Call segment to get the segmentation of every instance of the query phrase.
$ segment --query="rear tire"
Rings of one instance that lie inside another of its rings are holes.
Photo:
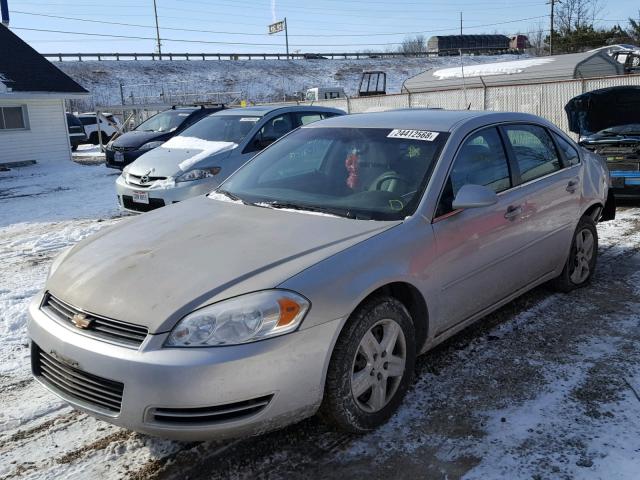
[[[354,433],[362,433],[370,431],[384,423],[391,417],[403,400],[411,381],[415,363],[415,331],[411,317],[401,302],[391,297],[378,297],[367,301],[354,312],[344,327],[334,349],[327,374],[324,397],[319,413],[325,422],[341,430]]]
[[[585,215],[580,220],[574,234],[570,252],[567,260],[561,274],[551,282],[552,286],[559,291],[566,293],[578,288],[588,285],[595,271],[597,261],[598,239],[597,230],[594,220],[590,217]]]

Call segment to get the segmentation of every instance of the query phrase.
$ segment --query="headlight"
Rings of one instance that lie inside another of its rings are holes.
[[[139,146],[139,150],[148,150],[156,148],[166,142],[163,141],[154,141],[143,144],[140,148]]]
[[[122,171],[123,176],[127,176],[126,175],[130,169],[131,164],[129,164],[125,166]]]
[[[281,290],[269,290],[241,296],[205,307],[186,316],[175,326],[164,345],[168,347],[198,347],[242,344],[280,335],[293,331],[298,327],[309,308],[309,302],[303,297],[292,292]]]
[[[176,178],[176,182],[185,182],[192,181],[215,176],[220,171],[221,167],[214,167],[207,169],[195,169],[188,171],[181,175]]]
[[[111,149],[114,142],[114,139],[110,140],[106,145],[105,148],[107,149]]]

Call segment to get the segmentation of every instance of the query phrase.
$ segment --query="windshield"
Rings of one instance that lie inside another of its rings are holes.
[[[623,125],[607,128],[598,132],[598,134],[603,135],[636,135],[640,134],[640,124],[626,124],[628,125]]]
[[[209,141],[214,141],[231,142],[239,144],[244,137],[248,134],[261,117],[256,117],[236,115],[210,115],[183,131],[179,136],[193,137]]]
[[[141,131],[160,132],[168,132],[173,131],[180,126],[183,122],[191,113],[190,111],[181,111],[172,110],[168,111],[162,112],[151,117],[136,127],[135,130]]]
[[[351,128],[302,128],[295,131],[257,156],[221,185],[218,192],[245,202],[266,207],[317,211],[350,218],[373,220],[398,220],[414,213],[447,135],[443,133],[406,130]],[[415,139],[420,134],[423,140]]]

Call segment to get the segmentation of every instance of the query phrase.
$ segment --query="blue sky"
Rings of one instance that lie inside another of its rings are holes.
[[[421,33],[428,37],[435,34],[453,34],[459,32],[459,14],[463,12],[464,33],[524,33],[541,25],[548,30],[549,8],[545,0],[489,0],[480,2],[469,0],[319,0],[313,1],[281,0],[157,0],[163,52],[223,52],[284,52],[284,34],[266,35],[267,26],[274,19],[288,18],[290,51],[314,52],[375,50],[382,51],[395,47],[409,33]],[[152,0],[8,0],[11,14],[11,28],[39,51],[45,53],[70,52],[152,52],[155,47],[155,31]],[[611,25],[620,21],[625,27],[628,16],[639,17],[637,0],[601,1],[603,9],[599,16],[599,25]],[[22,29],[52,30],[114,36],[106,37],[27,30]]]

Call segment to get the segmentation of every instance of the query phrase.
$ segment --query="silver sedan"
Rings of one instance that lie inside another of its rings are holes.
[[[399,406],[410,384],[415,357],[535,286],[549,281],[564,292],[587,285],[595,269],[597,250],[596,221],[613,218],[607,167],[599,157],[580,148],[557,127],[538,117],[524,114],[462,111],[406,110],[331,118],[299,128],[259,154],[213,192],[121,223],[77,244],[54,260],[44,291],[29,305],[33,374],[46,387],[81,410],[118,425],[159,436],[190,440],[254,434],[283,426],[319,412],[331,425],[352,432],[366,432],[385,422]]]

